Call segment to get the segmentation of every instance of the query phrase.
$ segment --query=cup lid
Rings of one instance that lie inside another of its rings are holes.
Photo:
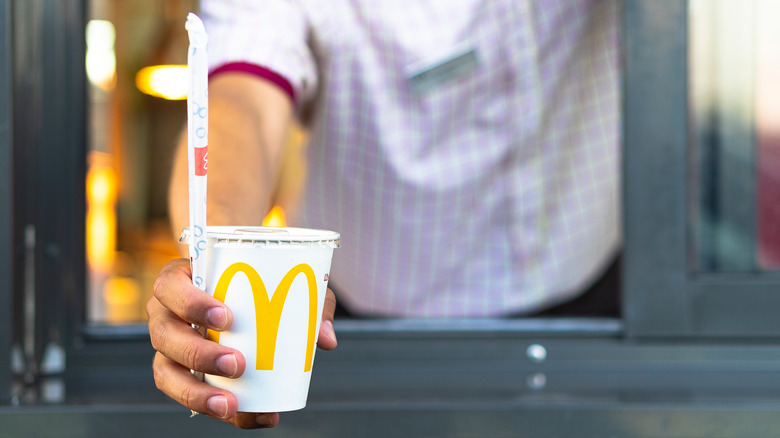
[[[336,248],[340,246],[340,234],[332,231],[301,228],[285,227],[239,226],[207,226],[206,239],[213,239],[219,242],[231,243],[235,242],[240,243],[291,243],[307,245],[309,244],[324,245]],[[179,242],[189,244],[192,233],[189,227],[183,229]]]

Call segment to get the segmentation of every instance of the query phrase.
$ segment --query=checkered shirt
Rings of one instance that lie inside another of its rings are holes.
[[[575,297],[601,274],[620,246],[619,168],[620,154],[618,11],[617,0],[263,0],[203,0],[202,10],[209,37],[210,68],[214,72],[237,70],[256,74],[275,82],[293,98],[299,116],[309,130],[307,189],[300,216],[293,225],[340,231],[343,247],[335,251],[330,283],[347,308],[365,315],[422,317],[493,316],[531,312]]]

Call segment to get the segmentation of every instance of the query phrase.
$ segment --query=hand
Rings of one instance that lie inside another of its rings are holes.
[[[190,265],[188,259],[178,259],[169,263],[163,268],[154,285],[154,295],[147,304],[151,342],[157,352],[153,362],[154,377],[157,388],[170,397],[188,408],[245,429],[268,427],[274,427],[279,421],[279,413],[237,413],[237,399],[231,392],[211,386],[199,380],[191,373],[190,369],[210,374],[236,378],[244,372],[246,365],[243,355],[237,350],[209,341],[192,328],[190,324],[221,331],[228,329],[232,322],[232,313],[225,305],[192,285]],[[337,345],[333,322],[336,301],[332,291],[327,290],[317,347],[327,350],[333,350]]]

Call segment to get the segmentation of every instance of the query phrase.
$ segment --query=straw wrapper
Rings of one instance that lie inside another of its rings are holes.
[[[189,13],[185,26],[189,36],[188,63],[188,92],[187,97],[188,119],[189,210],[190,228],[192,237],[189,246],[193,284],[201,290],[206,291],[206,214],[208,139],[208,92],[207,35],[202,21],[195,14]],[[193,372],[199,380],[203,381],[203,373]],[[195,327],[205,336],[205,330]],[[192,410],[192,417],[198,413]]]
[[[206,47],[207,37],[202,21],[194,14],[190,13],[185,26],[188,32],[190,43],[188,55],[188,141],[189,185],[189,216],[193,239],[190,244],[190,253],[193,283],[202,290],[206,290],[206,267],[205,263],[206,239],[205,233],[206,227],[207,160],[208,156],[208,87],[207,78],[208,72]]]

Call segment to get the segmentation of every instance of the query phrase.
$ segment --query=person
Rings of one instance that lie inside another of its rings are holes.
[[[355,315],[393,317],[494,317],[535,314],[576,299],[612,265],[620,246],[619,195],[620,95],[617,0],[577,0],[554,2],[531,0],[329,1],[326,7],[317,0],[203,1],[202,13],[209,36],[210,106],[208,224],[258,225],[268,208],[288,129],[297,117],[309,132],[307,190],[295,225],[340,231],[343,241],[333,260],[330,279],[341,306]],[[170,262],[161,272],[148,305],[150,337],[157,352],[154,362],[155,382],[163,392],[187,407],[243,428],[276,425],[278,413],[237,413],[234,395],[196,380],[188,369],[233,377],[241,375],[246,365],[241,353],[201,338],[188,324],[223,330],[231,325],[231,309],[191,286],[188,260]],[[170,219],[177,234],[187,223],[187,159],[184,139],[176,155],[170,190]],[[329,291],[318,347],[332,350],[337,344],[333,327],[334,297]]]

